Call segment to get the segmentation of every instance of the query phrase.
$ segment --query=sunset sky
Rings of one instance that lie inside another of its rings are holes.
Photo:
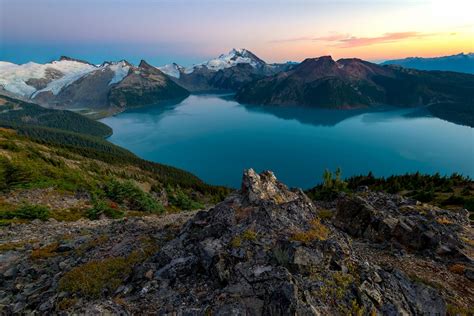
[[[0,0],[0,59],[20,63],[31,61],[44,62],[66,55],[99,63],[105,60],[115,60],[124,58],[135,63],[143,58],[156,65],[173,62],[188,65],[214,57],[233,48],[247,48],[268,62],[297,61],[322,55],[331,55],[335,58],[356,57],[374,61],[411,56],[435,56],[474,52],[474,1],[464,0],[436,1],[380,0],[350,1],[288,0],[284,1],[272,0],[133,0]]]

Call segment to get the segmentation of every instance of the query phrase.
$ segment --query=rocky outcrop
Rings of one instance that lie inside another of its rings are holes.
[[[128,297],[130,305],[135,305],[139,301],[153,302],[152,310],[160,314],[170,313],[199,315],[208,313],[218,315],[319,315],[352,313],[399,314],[444,314],[446,310],[445,302],[437,290],[413,281],[403,273],[395,268],[381,267],[359,260],[357,254],[351,251],[350,237],[318,218],[319,210],[300,190],[291,191],[278,181],[270,171],[259,175],[248,169],[244,174],[241,190],[207,212],[200,212],[186,224],[177,237],[164,246],[152,259],[136,270],[134,282],[141,285],[135,294]],[[141,308],[134,312],[144,312]]]
[[[414,201],[395,196],[389,198],[385,195],[371,193],[369,197],[345,197],[339,201],[334,224],[355,237],[368,239],[373,242],[384,243],[391,243],[397,246],[402,246],[414,251],[422,253],[427,256],[454,261],[472,261],[464,252],[464,245],[459,234],[469,223],[468,214],[466,210],[457,212],[443,210],[436,207],[421,204]]]

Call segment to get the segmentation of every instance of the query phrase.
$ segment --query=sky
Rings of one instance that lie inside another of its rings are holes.
[[[200,62],[227,52],[234,48],[246,48],[268,62],[301,61],[309,57],[330,55],[336,58],[356,57],[372,61],[376,61],[413,56],[429,57],[474,52],[474,0],[429,1],[389,0],[240,0],[7,0],[0,0],[0,60],[21,63],[30,61],[47,62],[64,55],[97,63],[107,60],[127,59],[135,64],[144,59],[155,65],[159,65],[176,62],[185,66]]]

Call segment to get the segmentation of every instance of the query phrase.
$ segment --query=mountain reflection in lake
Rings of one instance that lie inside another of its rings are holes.
[[[425,173],[446,173],[459,172],[470,176],[474,175],[472,160],[474,156],[474,129],[454,124],[432,117],[424,109],[382,108],[367,110],[329,110],[300,107],[252,106],[237,104],[230,96],[208,95],[192,95],[180,103],[151,106],[130,110],[102,121],[113,128],[114,133],[109,140],[130,150],[142,158],[170,165],[190,171],[209,183],[239,187],[242,169],[252,167],[259,171],[267,169],[273,170],[279,178],[289,185],[307,188],[319,182],[324,169],[342,168],[344,177],[371,171],[380,176],[419,171]]]

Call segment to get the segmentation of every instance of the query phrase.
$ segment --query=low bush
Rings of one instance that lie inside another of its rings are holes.
[[[92,203],[94,203],[92,208],[87,211],[86,216],[90,219],[94,220],[99,219],[101,215],[104,215],[110,218],[119,218],[123,216],[124,212],[118,208],[116,204],[101,200],[97,200]]]
[[[104,190],[106,195],[109,199],[113,201],[121,204],[125,204],[129,209],[134,210],[143,211],[153,213],[159,213],[164,210],[163,206],[154,199],[150,194],[145,192],[132,182],[130,181],[121,182],[114,179],[106,183]]]
[[[113,293],[117,287],[121,285],[125,278],[132,272],[134,266],[142,259],[138,253],[133,253],[126,257],[107,258],[102,260],[95,260],[74,268],[68,272],[60,279],[58,286],[60,291],[65,291],[74,295],[78,295],[93,298],[98,298],[106,292]]]
[[[457,196],[453,194],[443,201],[442,201],[441,205],[464,205],[466,201],[464,197],[460,196]]]
[[[50,212],[47,207],[40,205],[24,204],[17,209],[17,210],[0,213],[0,219],[12,219],[14,218],[31,220],[38,219],[42,220],[46,220],[50,217]]]
[[[45,259],[51,257],[52,257],[58,254],[56,251],[59,245],[55,242],[41,248],[36,249],[32,251],[31,256],[32,259]]]
[[[167,187],[168,199],[170,203],[170,204],[182,210],[191,210],[200,209],[204,208],[204,205],[192,199],[184,192],[179,188],[171,188]]]

